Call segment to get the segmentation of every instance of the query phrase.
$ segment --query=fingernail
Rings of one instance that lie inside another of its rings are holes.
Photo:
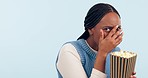
[[[119,33],[122,34],[124,32],[122,31]]]
[[[119,25],[116,25],[117,29]]]

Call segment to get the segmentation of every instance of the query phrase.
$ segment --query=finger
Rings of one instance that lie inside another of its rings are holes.
[[[133,76],[133,78],[136,78],[136,76]]]
[[[116,26],[112,29],[108,35],[108,37],[112,37],[115,33],[118,27],[118,25]]]
[[[117,39],[117,37],[121,35],[122,31],[121,29],[115,33],[112,37],[113,39]]]
[[[136,75],[136,72],[132,72],[132,76],[131,74],[130,78],[136,78],[135,73]]]
[[[132,72],[132,75],[135,75],[136,73],[137,72]]]
[[[100,31],[100,40],[103,40],[104,38],[104,33],[102,29]]]
[[[121,33],[121,35],[116,38],[116,45],[119,45],[122,41],[123,33]]]
[[[131,74],[130,78],[136,78],[136,76],[132,75]]]
[[[123,38],[121,37],[123,37],[123,32],[120,32],[120,34],[114,38],[116,39],[114,40],[118,41],[119,37]]]

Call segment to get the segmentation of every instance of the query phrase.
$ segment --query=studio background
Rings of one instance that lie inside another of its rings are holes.
[[[126,50],[136,52],[138,55],[136,66],[137,78],[147,78],[148,54],[147,43],[148,45],[148,26],[147,22],[148,14],[147,6],[148,1],[146,0],[134,1],[136,0],[121,0],[123,1],[115,0],[59,0],[0,0],[0,78],[57,78],[56,68],[55,67],[55,63],[56,57],[63,43],[70,41],[76,40],[84,31],[83,21],[90,7],[97,3],[102,2],[109,3],[113,5],[119,12],[121,16],[122,26],[124,32],[124,36],[123,41],[119,46],[120,46],[122,50]]]

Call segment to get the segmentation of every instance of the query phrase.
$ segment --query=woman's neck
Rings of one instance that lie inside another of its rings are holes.
[[[90,38],[86,39],[87,42],[90,47],[95,50],[98,51],[98,46],[93,39],[89,37]]]

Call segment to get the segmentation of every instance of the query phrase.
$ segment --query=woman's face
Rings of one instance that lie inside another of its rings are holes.
[[[100,36],[101,32],[100,34],[100,29],[102,29],[104,33],[105,38],[107,35],[108,35],[112,28],[118,25],[120,26],[121,25],[121,21],[118,15],[114,12],[109,12],[111,13],[107,13],[96,26],[91,29],[90,30],[92,34],[91,37],[92,35],[93,40],[98,47],[98,45]]]

